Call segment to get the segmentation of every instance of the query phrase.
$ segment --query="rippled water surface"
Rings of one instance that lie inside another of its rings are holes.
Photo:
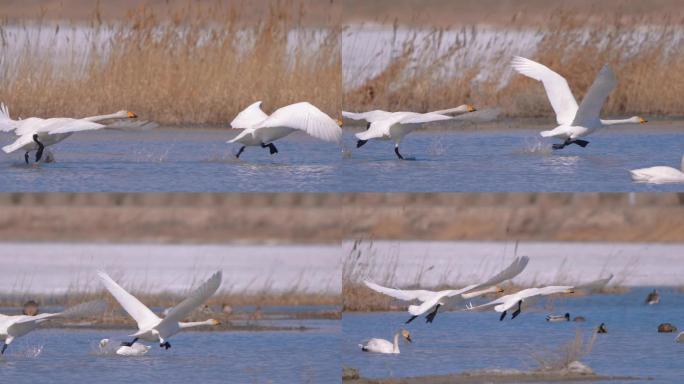
[[[272,157],[265,148],[249,147],[238,161],[232,155],[238,148],[224,142],[236,133],[225,130],[185,129],[161,129],[145,132],[94,132],[75,135],[52,147],[57,162],[36,167],[26,166],[20,153],[0,154],[0,167],[3,173],[0,183],[0,191],[298,191],[321,192],[364,191],[630,191],[683,191],[684,184],[650,185],[632,183],[628,169],[659,165],[679,167],[684,149],[684,137],[679,126],[630,129],[615,128],[590,136],[588,148],[572,146],[560,151],[550,151],[552,141],[539,139],[538,130],[500,129],[481,131],[442,130],[416,132],[406,137],[401,148],[402,153],[415,161],[400,161],[394,155],[392,142],[372,141],[356,150],[353,129],[346,128],[342,150],[334,144],[325,143],[297,133],[277,142],[280,153]],[[3,144],[11,141],[11,135],[0,135]]]
[[[551,303],[543,301],[538,304],[538,310],[527,310],[514,320],[499,321],[497,312],[478,313],[450,312],[440,313],[432,324],[426,324],[422,318],[408,325],[414,342],[410,345],[402,344],[400,355],[382,355],[362,352],[356,344],[371,337],[390,339],[396,329],[402,328],[409,315],[403,312],[383,313],[355,313],[343,315],[343,364],[357,368],[367,377],[400,377],[445,374],[488,368],[532,369],[537,366],[532,354],[548,355],[565,343],[573,341],[577,330],[582,330],[584,338],[588,338],[593,328],[605,321],[609,333],[599,335],[590,354],[581,360],[600,374],[611,375],[650,377],[659,383],[679,382],[681,378],[681,362],[684,357],[684,344],[674,343],[675,333],[656,333],[659,323],[670,322],[684,329],[684,295],[669,289],[662,290],[660,305],[646,306],[643,301],[650,289],[640,288],[623,295],[595,295],[583,297],[558,299]],[[587,322],[565,322],[551,323],[544,321],[548,313],[561,314],[586,317]]]

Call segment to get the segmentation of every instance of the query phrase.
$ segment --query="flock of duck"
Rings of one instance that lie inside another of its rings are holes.
[[[219,325],[217,320],[212,319],[196,322],[182,322],[187,317],[210,298],[218,290],[223,276],[221,270],[215,273],[185,299],[165,312],[165,316],[161,318],[139,300],[123,288],[108,275],[101,271],[96,274],[106,289],[137,324],[138,330],[129,336],[133,337],[131,341],[112,346],[109,339],[102,339],[99,343],[100,349],[104,352],[111,351],[119,355],[143,355],[151,348],[137,341],[141,340],[158,343],[162,348],[169,349],[171,346],[168,340],[172,336],[185,329],[203,326]],[[74,306],[58,313],[27,313],[20,315],[0,315],[0,338],[3,342],[0,354],[4,354],[9,345],[17,338],[23,336],[36,329],[43,323],[52,319],[95,316],[104,312],[106,308],[106,301],[96,300]]]
[[[603,278],[577,286],[550,286],[526,288],[516,292],[503,295],[491,301],[478,305],[473,305],[469,300],[489,294],[500,294],[505,291],[498,285],[514,278],[524,271],[529,261],[528,257],[524,256],[515,258],[513,262],[506,268],[482,283],[469,285],[463,288],[434,291],[421,289],[415,290],[409,290],[390,288],[382,286],[370,281],[364,281],[365,285],[374,291],[401,301],[410,302],[418,301],[418,305],[412,304],[406,307],[410,316],[399,330],[395,332],[392,341],[378,338],[373,338],[358,344],[362,351],[386,354],[400,354],[399,341],[401,337],[411,344],[412,340],[410,332],[404,327],[420,316],[425,315],[426,323],[432,323],[437,315],[440,307],[445,306],[448,302],[453,305],[465,304],[462,311],[469,312],[493,311],[499,313],[499,320],[503,321],[509,312],[511,320],[519,316],[523,310],[533,304],[537,300],[546,296],[556,296],[572,294],[576,292],[589,292],[599,290],[606,286],[613,276]],[[562,315],[548,315],[545,321],[552,322],[570,321],[570,313]],[[655,290],[646,298],[646,304],[652,305],[659,303],[659,295]],[[608,333],[605,324],[601,323],[596,329],[596,333]],[[684,331],[675,338],[676,342],[684,342]],[[577,317],[574,321],[583,321],[583,317]]]
[[[522,57],[515,57],[511,64],[514,70],[543,84],[549,101],[556,115],[557,127],[540,133],[542,137],[564,140],[551,146],[557,151],[571,145],[586,147],[589,143],[585,138],[604,127],[620,124],[642,124],[648,122],[640,116],[617,120],[600,119],[600,112],[608,96],[617,85],[615,74],[607,65],[601,70],[582,101],[578,104],[565,78],[544,65]],[[272,155],[279,152],[274,142],[296,131],[301,131],[320,140],[339,143],[342,137],[341,121],[332,118],[310,103],[302,102],[279,108],[270,115],[263,112],[260,101],[252,104],[238,114],[230,124],[233,129],[243,129],[240,133],[228,142],[241,145],[235,155],[238,159],[246,148],[252,146],[267,148]],[[29,164],[29,154],[35,150],[35,162],[54,160],[54,155],[44,148],[60,142],[76,132],[122,127],[121,123],[102,124],[107,121],[136,118],[136,114],[126,110],[107,115],[93,116],[79,119],[69,118],[41,118],[33,117],[22,120],[11,119],[7,106],[0,107],[0,132],[12,132],[17,136],[14,142],[2,148],[5,153],[24,151],[24,161]],[[342,116],[352,120],[363,120],[367,122],[365,131],[356,133],[356,147],[360,148],[371,140],[390,140],[394,142],[394,152],[399,159],[406,159],[400,152],[400,144],[405,136],[429,123],[454,119],[463,114],[476,111],[472,105],[465,104],[458,107],[425,113],[411,112],[392,112],[377,110],[360,113],[342,111]],[[630,170],[633,181],[653,183],[684,182],[684,156],[680,169],[667,166],[659,166]],[[123,124],[130,127],[154,126],[154,123],[141,122],[136,124]]]

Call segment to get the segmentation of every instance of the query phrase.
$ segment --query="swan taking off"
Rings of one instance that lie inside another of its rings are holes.
[[[342,112],[343,116],[351,119],[360,120],[366,120],[368,123],[365,131],[355,134],[357,141],[356,147],[359,148],[372,139],[394,140],[395,144],[395,153],[399,159],[404,159],[399,150],[400,143],[406,135],[430,122],[440,121],[454,119],[457,115],[470,112],[477,110],[471,105],[463,105],[455,108],[424,113],[408,112],[389,112],[380,110],[376,110],[363,113]]]
[[[147,353],[152,347],[136,342],[129,346],[118,346],[115,351],[116,355],[127,356],[141,356]],[[110,347],[110,340],[106,338],[99,341],[100,351],[108,351]]]
[[[403,329],[394,333],[393,342],[384,339],[374,338],[370,339],[363,344],[358,344],[362,351],[367,352],[379,353],[388,354],[400,354],[399,345],[399,340],[400,334],[407,342],[411,343],[412,341],[411,336],[408,330]]]
[[[511,63],[513,69],[522,74],[538,81],[542,82],[551,105],[555,112],[558,125],[554,130],[540,132],[542,137],[552,137],[564,139],[563,144],[554,144],[552,149],[561,149],[571,144],[576,144],[584,148],[589,142],[578,138],[587,136],[599,128],[612,125],[633,123],[638,124],[647,122],[644,118],[637,116],[631,118],[619,120],[603,120],[598,116],[608,96],[617,84],[617,80],[612,70],[606,64],[601,70],[579,106],[578,105],[565,78],[540,63],[521,57],[514,57]]]
[[[159,317],[137,299],[119,285],[104,272],[97,273],[105,287],[119,303],[128,314],[136,321],[139,331],[130,336],[135,337],[131,343],[122,343],[122,346],[132,347],[138,339],[154,342],[159,342],[160,346],[166,349],[171,347],[167,339],[184,329],[206,325],[216,325],[220,324],[217,320],[211,319],[199,322],[180,322],[212,296],[220,286],[223,272],[218,271],[183,301],[172,308],[163,319]]]
[[[42,323],[51,319],[58,318],[72,318],[96,315],[103,312],[106,308],[106,302],[99,300],[88,302],[67,309],[58,313],[45,313],[32,316],[24,315],[9,316],[0,314],[0,340],[4,341],[0,354],[3,354],[7,348],[15,339],[24,335],[36,329]]]
[[[87,117],[82,119],[66,118],[50,118],[46,119],[33,117],[22,120],[15,120],[11,119],[6,105],[2,104],[0,108],[0,131],[7,132],[13,132],[18,138],[11,144],[5,146],[1,149],[8,154],[18,150],[25,151],[24,158],[26,163],[29,164],[29,155],[30,151],[36,151],[35,161],[39,162],[43,157],[45,147],[53,145],[62,141],[76,132],[122,127],[115,124],[105,125],[97,122],[113,119],[129,119],[138,118],[135,113],[123,110],[112,114]],[[136,125],[124,126],[138,128],[155,124],[144,121]]]
[[[269,148],[270,154],[279,153],[273,142],[296,131],[302,131],[313,137],[330,142],[339,142],[342,135],[341,122],[337,122],[319,109],[308,102],[302,102],[286,106],[278,109],[269,116],[260,109],[261,102],[261,100],[252,104],[238,114],[230,124],[233,129],[245,129],[228,143],[239,143],[243,146],[237,151],[236,158],[240,156],[247,146],[260,146],[264,148]]]
[[[633,181],[657,184],[668,183],[680,183],[684,182],[684,155],[681,161],[681,170],[672,167],[664,166],[657,166],[632,170],[630,171]]]
[[[512,314],[511,319],[513,319],[521,313],[523,301],[524,302],[537,297],[558,294],[569,294],[574,293],[574,287],[570,286],[549,286],[541,288],[530,288],[522,290],[513,294],[506,295],[499,298],[488,303],[477,306],[468,305],[466,309],[474,311],[485,311],[493,309],[497,312],[501,312],[500,321],[504,319],[508,311],[517,305],[517,309]]]
[[[419,305],[410,305],[407,310],[412,316],[405,322],[408,324],[419,316],[430,311],[426,316],[426,323],[432,323],[440,307],[445,304],[445,298],[453,298],[460,301],[484,295],[490,293],[500,293],[504,291],[495,285],[499,284],[515,277],[524,270],[529,260],[528,256],[523,256],[514,260],[508,267],[484,283],[471,285],[461,289],[455,290],[429,291],[430,290],[403,290],[384,287],[369,281],[363,281],[369,288],[375,291],[392,297],[400,300],[407,301],[417,300],[422,303]]]

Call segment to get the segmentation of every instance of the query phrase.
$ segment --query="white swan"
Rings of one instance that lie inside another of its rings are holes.
[[[42,323],[51,319],[58,318],[70,318],[94,315],[105,310],[106,306],[106,302],[99,300],[88,302],[67,309],[58,313],[44,313],[33,316],[22,315],[10,316],[0,314],[0,340],[4,341],[0,354],[3,354],[7,348],[15,339],[24,335],[36,329]]]
[[[536,297],[557,294],[567,294],[574,293],[574,287],[570,286],[546,286],[548,287],[536,288],[530,288],[522,290],[513,294],[506,295],[499,298],[488,303],[477,306],[468,305],[465,309],[475,311],[485,311],[493,309],[497,312],[501,312],[500,321],[505,318],[507,311],[518,305],[516,311],[512,314],[511,319],[513,319],[519,315],[522,310],[522,306],[524,302]]]
[[[243,144],[236,155],[238,159],[247,146],[259,146],[270,149],[270,155],[279,152],[272,142],[297,131],[302,131],[313,137],[330,142],[339,142],[342,135],[341,122],[337,122],[319,109],[308,102],[302,102],[286,106],[278,109],[269,116],[260,109],[261,100],[252,104],[238,114],[230,124],[233,129],[243,129],[243,131],[234,138],[227,142]]]
[[[361,112],[359,113],[346,111],[342,111],[342,116],[352,120],[364,120],[368,123],[366,129],[370,128],[370,123],[386,118],[397,112],[392,112],[381,110],[371,110],[373,111]],[[441,114],[443,115],[458,114],[477,111],[471,104],[464,104],[457,107],[453,108],[428,112],[429,113]]]
[[[410,334],[408,330],[403,329],[395,333],[393,338],[393,342],[384,339],[374,338],[370,339],[363,344],[358,344],[362,351],[367,352],[379,353],[388,354],[400,354],[399,343],[399,336],[401,335],[404,339],[410,343],[412,342]]]
[[[681,170],[672,167],[664,166],[657,166],[632,170],[630,171],[633,181],[658,184],[665,183],[680,183],[684,182],[684,155],[681,161]]]
[[[25,151],[24,158],[26,163],[29,164],[29,155],[30,151],[36,151],[35,161],[39,162],[43,156],[44,148],[60,142],[67,138],[76,132],[116,127],[116,125],[105,125],[96,122],[113,119],[138,118],[135,113],[123,110],[112,114],[93,116],[80,119],[68,118],[50,118],[46,119],[33,117],[22,120],[12,120],[6,105],[2,104],[0,108],[0,130],[7,132],[13,132],[18,138],[11,144],[5,146],[1,149],[8,154],[18,150]],[[141,122],[145,125],[149,122]]]
[[[173,307],[163,319],[154,314],[151,310],[119,285],[104,272],[97,273],[106,288],[132,318],[136,321],[139,331],[130,336],[135,337],[131,343],[122,343],[122,346],[131,346],[139,339],[155,342],[159,342],[160,346],[167,349],[171,347],[167,339],[184,329],[206,325],[218,325],[219,321],[212,319],[199,322],[180,322],[207,300],[216,292],[221,283],[222,274],[219,270],[182,302]]]
[[[357,141],[356,147],[359,148],[372,139],[392,140],[395,144],[394,152],[399,159],[404,159],[399,150],[399,146],[404,137],[413,131],[424,126],[427,123],[454,119],[457,117],[451,114],[470,112],[475,111],[473,107],[469,105],[456,108],[425,113],[407,112],[388,112],[376,110],[362,118],[363,114],[354,114],[346,111],[346,117],[355,116],[368,120],[368,124],[366,130],[355,134]]]
[[[400,300],[407,301],[417,300],[422,303],[419,305],[410,305],[407,311],[412,315],[405,323],[409,323],[419,316],[430,311],[426,316],[426,322],[432,323],[440,307],[445,304],[445,298],[455,298],[451,300],[465,300],[491,293],[499,293],[504,291],[496,285],[513,278],[522,272],[530,259],[526,256],[514,260],[507,268],[483,283],[470,285],[464,288],[456,290],[431,291],[427,290],[403,290],[384,287],[369,281],[363,281],[369,288],[375,291],[392,297]]]
[[[141,356],[147,353],[152,347],[136,342],[129,346],[118,346],[115,351],[116,355],[127,356]],[[107,351],[109,347],[110,340],[106,338],[100,341],[99,344],[101,351]]]
[[[561,149],[570,144],[576,144],[585,148],[588,142],[579,138],[587,136],[599,128],[612,125],[633,123],[638,124],[647,122],[644,118],[637,116],[620,120],[603,120],[598,116],[608,96],[617,84],[617,80],[611,69],[606,64],[601,70],[579,106],[578,105],[565,78],[540,63],[521,57],[514,57],[511,64],[516,71],[526,76],[541,82],[545,89],[549,101],[555,112],[558,125],[554,130],[540,132],[542,137],[554,137],[564,139],[563,144],[554,144],[553,149]]]

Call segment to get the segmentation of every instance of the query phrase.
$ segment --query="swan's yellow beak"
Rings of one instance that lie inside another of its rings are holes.
[[[506,291],[502,288],[500,287],[499,287],[497,287],[496,293],[502,293]]]
[[[467,112],[474,112],[478,110],[472,105],[469,104],[465,107],[467,107]]]
[[[639,123],[642,124],[646,123],[649,121],[645,119],[646,118],[640,117],[639,118]]]
[[[220,321],[212,319],[211,321],[210,321],[212,325],[219,325],[221,324]]]
[[[128,113],[127,111],[128,118],[137,118],[138,116],[134,113],[129,111]]]
[[[342,126],[343,124],[342,120],[338,119],[336,119],[336,122],[338,126]]]
[[[566,292],[566,293],[571,294],[575,293],[575,290],[573,289],[568,289]]]
[[[409,331],[403,329],[402,334],[406,340],[410,343],[412,343],[411,335],[410,335]]]

